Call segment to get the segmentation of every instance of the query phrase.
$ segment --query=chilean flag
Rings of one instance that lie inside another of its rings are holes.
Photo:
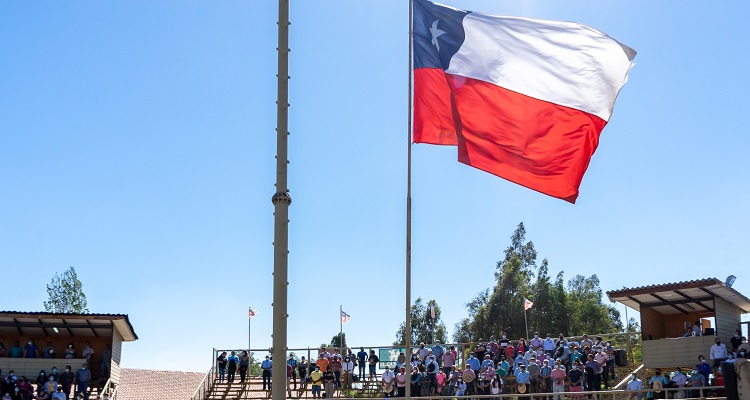
[[[413,21],[414,142],[444,145],[457,145],[459,161],[542,193],[574,203],[578,195],[581,181],[599,141],[600,134],[610,117],[619,91],[625,83],[636,52],[596,29],[576,23],[490,15],[465,11],[423,0],[414,0]]]

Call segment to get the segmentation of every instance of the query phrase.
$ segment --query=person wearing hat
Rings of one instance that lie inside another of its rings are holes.
[[[405,397],[405,389],[407,381],[406,371],[406,367],[401,367],[399,371],[399,374],[395,376],[396,381],[397,391],[397,397]]]
[[[526,393],[528,390],[528,386],[530,385],[530,381],[531,377],[530,373],[526,371],[526,367],[524,364],[520,364],[519,367],[518,372],[515,373],[516,380],[518,385],[518,393]]]
[[[475,394],[475,382],[477,375],[470,364],[467,363],[462,375],[463,380],[466,385],[465,394],[467,395],[471,395]]]
[[[391,397],[393,393],[394,389],[394,382],[395,376],[394,372],[390,370],[390,366],[386,365],[384,371],[381,376],[381,380],[383,385],[383,390],[386,396],[387,397]]]
[[[649,381],[649,386],[655,391],[651,393],[653,394],[653,399],[665,399],[666,395],[662,388],[668,384],[668,380],[661,372],[661,368],[655,368],[655,374]]]

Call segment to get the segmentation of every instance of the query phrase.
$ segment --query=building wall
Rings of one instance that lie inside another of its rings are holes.
[[[715,336],[700,336],[698,337],[673,338],[645,341],[642,342],[642,352],[643,362],[646,368],[660,368],[691,367],[697,364],[699,354],[708,357],[711,345],[714,343]]]
[[[112,338],[112,359],[110,365],[110,378],[113,383],[118,384],[121,379],[121,371],[120,366],[122,351],[122,346],[123,338],[116,329]]]
[[[640,312],[641,320],[641,327],[643,339],[645,341],[651,339],[659,339],[665,337],[664,325],[662,319],[663,315],[653,309],[647,308],[641,308]]]
[[[77,371],[82,366],[83,360],[81,356],[85,343],[88,342],[95,352],[88,366],[92,373],[94,379],[98,379],[100,375],[101,355],[106,345],[111,343],[112,337],[77,336],[71,337],[61,333],[59,336],[27,335],[22,336],[18,335],[0,335],[0,341],[8,350],[17,339],[22,348],[29,339],[33,339],[39,350],[38,368],[32,366],[35,362],[22,364],[36,369],[32,376],[37,376],[40,370],[54,366],[58,367],[58,371],[62,371],[66,365],[70,365],[73,371]],[[44,360],[42,353],[47,346],[47,342],[51,342],[56,351],[56,358]],[[76,359],[65,359],[64,356],[67,344],[71,342],[74,344]],[[13,359],[5,358],[0,358],[0,369],[7,372],[10,365],[4,362]],[[17,376],[21,374],[16,370]],[[12,364],[16,365],[17,361]]]
[[[740,328],[741,315],[741,311],[730,303],[720,298],[715,298],[714,302],[715,308],[716,333],[729,348],[729,339],[734,335],[735,331]]]

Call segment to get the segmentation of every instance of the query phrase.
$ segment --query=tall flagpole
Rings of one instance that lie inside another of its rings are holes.
[[[410,311],[411,307],[411,214],[411,191],[412,157],[412,70],[413,63],[412,61],[413,55],[413,0],[408,0],[408,8],[409,25],[408,35],[408,101],[407,114],[408,118],[407,127],[407,191],[406,214],[406,256],[405,279],[406,291],[405,310],[406,314],[404,335],[406,358],[406,373],[407,379],[410,379],[411,373],[411,315]],[[410,399],[410,385],[408,383],[405,387],[405,398]]]
[[[342,352],[342,358],[346,353],[346,351],[342,349],[343,347],[343,309],[341,304],[340,307],[340,312],[339,316],[340,324],[340,334],[339,338],[340,340],[339,347],[339,351]]]
[[[288,91],[289,15],[289,0],[279,0],[278,34],[277,111],[277,120],[276,191],[272,198],[274,206],[274,263],[273,282],[274,286],[273,297],[273,324],[272,353],[273,357],[272,372],[272,395],[274,400],[286,400],[286,377],[287,326],[288,274],[288,210],[292,200],[287,186],[288,114]]]
[[[527,309],[525,305],[524,306],[524,314],[525,320],[526,332],[526,336],[525,336],[528,340],[529,336],[528,326],[527,317]]]

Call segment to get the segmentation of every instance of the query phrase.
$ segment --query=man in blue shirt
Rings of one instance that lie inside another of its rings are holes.
[[[467,365],[469,365],[471,369],[475,372],[475,374],[479,372],[480,366],[481,365],[479,360],[475,358],[473,354],[472,353],[467,361]]]
[[[29,339],[27,343],[24,347],[24,357],[27,358],[37,358],[38,354],[38,346],[34,343],[33,339]]]
[[[443,364],[443,360],[444,348],[439,344],[441,343],[437,340],[436,339],[435,344],[432,348],[433,355],[435,356],[435,360],[438,364],[441,368]]]
[[[515,377],[516,375],[516,380],[519,385],[523,384],[528,388],[530,384],[530,376],[529,372],[526,371],[526,366],[522,364],[518,367],[520,368],[520,372],[516,372]]]
[[[272,362],[270,359],[269,355],[266,355],[265,360],[261,364],[262,372],[263,386],[263,390],[268,390],[265,388],[271,389],[271,378]]]
[[[87,364],[84,363],[81,368],[76,374],[76,384],[77,382],[76,396],[82,393],[85,400],[88,399],[88,385],[91,378],[91,372],[87,368]]]

